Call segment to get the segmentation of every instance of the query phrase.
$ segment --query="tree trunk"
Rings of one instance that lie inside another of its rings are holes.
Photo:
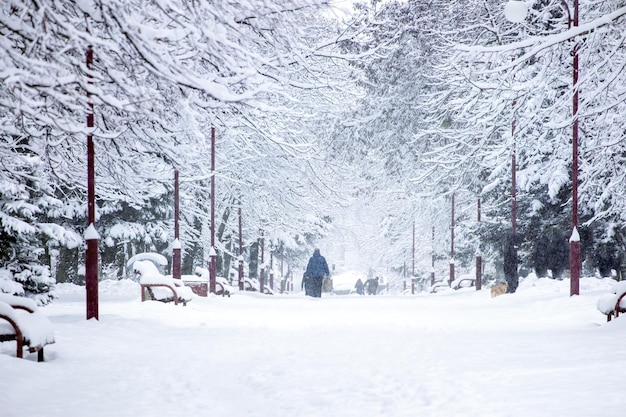
[[[516,247],[515,236],[513,233],[509,233],[506,238],[503,252],[504,268],[504,273],[508,286],[507,293],[514,293],[519,285],[517,251]]]

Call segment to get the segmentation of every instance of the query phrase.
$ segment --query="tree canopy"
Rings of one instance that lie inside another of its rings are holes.
[[[417,230],[418,275],[429,273],[432,259],[447,260],[453,245],[460,265],[469,265],[475,253],[483,253],[499,269],[511,218],[511,162],[515,161],[521,266],[558,274],[564,260],[548,267],[535,254],[544,246],[558,254],[570,234],[572,95],[579,92],[581,230],[586,259],[605,274],[608,265],[622,265],[625,193],[622,114],[625,100],[623,29],[626,5],[619,1],[580,1],[580,25],[571,26],[572,12],[559,0],[535,0],[523,22],[507,21],[501,1],[372,1],[354,4],[350,14],[339,14],[331,0],[299,0],[226,2],[161,0],[101,1],[11,0],[0,5],[0,216],[4,247],[0,265],[34,294],[40,282],[47,289],[55,279],[81,282],[83,234],[86,224],[86,134],[95,139],[97,214],[103,269],[108,275],[122,277],[126,258],[144,250],[170,254],[173,237],[173,171],[180,172],[184,268],[187,274],[208,261],[209,201],[214,196],[222,274],[228,276],[229,257],[237,256],[239,209],[243,220],[245,254],[251,265],[260,244],[297,266],[319,239],[339,232],[347,208],[368,220],[358,233],[370,267],[401,268],[412,250],[412,228]],[[576,47],[581,67],[576,90],[572,85],[572,50]],[[211,172],[211,129],[215,129],[216,172]],[[93,131],[84,122],[92,108],[96,119]],[[209,185],[213,174],[218,185],[212,197]],[[476,211],[480,199],[483,216],[479,224]],[[446,262],[439,262],[438,275],[445,274]],[[452,243],[451,223],[458,229]]]

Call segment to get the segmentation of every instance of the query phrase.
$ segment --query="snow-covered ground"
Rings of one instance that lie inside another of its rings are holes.
[[[334,296],[312,299],[299,294],[266,296],[250,293],[236,294],[231,297],[196,298],[185,307],[155,302],[140,303],[138,284],[131,281],[105,281],[100,283],[100,321],[85,320],[84,288],[71,285],[58,285],[59,300],[42,309],[55,326],[56,344],[46,347],[46,363],[37,363],[35,354],[24,360],[15,358],[13,342],[0,345],[0,417],[57,417],[190,416],[235,417],[443,416],[604,417],[623,415],[626,402],[623,372],[626,368],[626,317],[608,322],[596,309],[596,300],[612,286],[614,280],[581,279],[581,296],[569,297],[569,282],[530,278],[521,283],[517,293],[491,299],[488,290],[477,292],[472,289],[420,295]]]

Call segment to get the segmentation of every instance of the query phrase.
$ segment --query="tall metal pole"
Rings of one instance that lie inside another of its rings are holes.
[[[454,255],[455,257],[454,248],[454,239],[455,217],[454,211],[455,209],[455,195],[456,194],[452,193],[451,202],[451,240],[450,263],[450,267],[449,286],[452,286],[452,283],[455,279],[455,264]]]
[[[573,113],[572,136],[572,234],[570,238],[570,296],[579,295],[580,265],[580,238],[578,230],[578,172],[579,166],[578,143],[578,115],[579,93],[578,87],[579,71],[579,57],[578,52],[579,46],[577,40],[573,48]],[[573,27],[579,26],[579,4],[578,0],[574,0],[574,6]]]
[[[88,320],[92,318],[99,319],[98,305],[98,241],[99,237],[95,227],[95,154],[93,138],[92,134],[94,126],[94,106],[91,98],[91,94],[87,91],[88,103],[87,126],[88,130],[87,141],[87,183],[88,215],[88,226],[85,233],[86,245],[87,245],[85,258],[86,274],[86,316]],[[86,54],[86,65],[87,69],[88,85],[93,85],[91,71],[93,63],[93,47],[89,44]]]
[[[411,279],[411,294],[415,294],[415,221],[413,221],[412,234],[412,260]]]
[[[211,245],[210,268],[210,272],[209,293],[216,293],[216,263],[215,240],[215,128],[213,125],[211,128],[211,230]]]
[[[181,279],[181,248],[179,232],[179,171],[175,169],[174,174],[174,240],[173,249],[172,270],[172,274],[173,278],[177,279]]]
[[[435,228],[433,225],[432,229],[431,258],[431,286],[434,285],[435,281]]]
[[[412,256],[411,275],[413,277],[415,277],[415,241],[416,237],[415,230],[415,221],[413,222],[412,231]]]
[[[516,124],[515,117],[514,115],[511,127],[511,134],[513,139],[511,161],[511,173],[512,177],[511,194],[511,209],[512,241],[512,259],[510,260],[513,264],[513,267],[509,270],[514,274],[511,278],[516,285],[509,284],[507,292],[513,292],[516,290],[518,281],[518,264],[517,241],[517,195],[516,191],[517,187],[516,182],[516,168],[517,164],[516,157],[516,147],[515,134]],[[506,277],[507,281],[510,278]],[[516,102],[512,104],[515,106]]]
[[[264,293],[265,268],[264,261],[264,241],[263,232],[261,229],[260,248],[260,258],[261,264],[259,277],[260,279],[259,285],[260,283],[260,293]]]
[[[511,218],[512,232],[514,237],[516,236],[517,222],[516,223],[517,211],[516,183],[516,146],[514,142],[511,159],[512,169],[511,203]],[[515,127],[513,122],[513,132]]]
[[[239,258],[238,283],[238,287],[240,291],[244,291],[244,284],[243,273],[244,275],[243,266],[243,250],[242,227],[242,213],[241,202],[239,202],[238,214],[239,216],[239,245]]]
[[[270,248],[270,257],[269,276],[269,287],[273,292],[274,288],[274,283],[273,264],[273,254],[274,252],[272,248]]]
[[[482,287],[482,257],[480,252],[480,248],[477,248],[476,257],[476,265],[475,286],[477,291],[480,291]],[[480,223],[481,219],[481,201],[480,196],[477,200],[477,222]]]

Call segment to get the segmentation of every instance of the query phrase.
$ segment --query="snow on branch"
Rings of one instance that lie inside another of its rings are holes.
[[[537,54],[541,51],[575,38],[580,35],[594,31],[603,26],[608,25],[626,14],[626,6],[618,9],[612,13],[603,16],[588,23],[573,27],[561,33],[556,34],[543,37],[534,37],[521,41],[503,45],[493,46],[480,46],[456,45],[457,50],[465,52],[483,54],[511,52],[522,49],[530,48],[526,53],[506,64],[494,69],[493,71],[501,71],[518,66]]]

